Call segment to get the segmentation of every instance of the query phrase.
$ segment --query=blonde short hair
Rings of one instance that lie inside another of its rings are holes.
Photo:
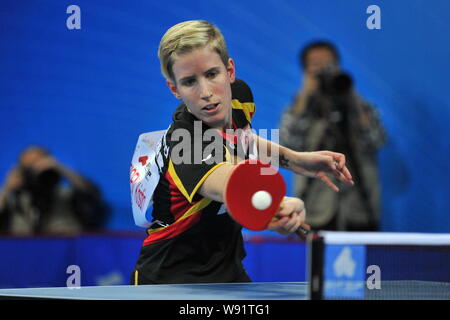
[[[172,68],[176,57],[189,53],[196,49],[207,47],[218,53],[225,66],[228,66],[229,55],[224,38],[221,32],[216,26],[209,22],[204,20],[192,20],[179,23],[168,29],[162,38],[158,50],[158,56],[160,61],[161,71],[164,77],[168,80],[175,80]]]

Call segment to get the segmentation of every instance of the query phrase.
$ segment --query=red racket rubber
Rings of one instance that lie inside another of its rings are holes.
[[[253,231],[265,230],[277,212],[286,193],[286,185],[283,178],[277,169],[258,160],[250,159],[252,160],[246,160],[238,165],[232,172],[229,178],[225,191],[225,204],[231,217],[242,226]],[[268,192],[271,196],[272,200],[271,204],[264,210],[260,210],[255,208],[252,203],[252,197],[256,192],[262,190]]]

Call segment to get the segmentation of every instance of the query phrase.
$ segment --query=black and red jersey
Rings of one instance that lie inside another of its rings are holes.
[[[245,253],[240,226],[227,213],[223,204],[201,196],[198,191],[204,180],[218,167],[230,161],[230,157],[241,147],[239,140],[241,136],[228,131],[220,133],[204,124],[188,111],[185,105],[181,104],[174,113],[172,123],[162,140],[160,151],[164,166],[160,170],[160,180],[153,194],[153,206],[152,217],[155,222],[147,231],[148,236],[144,241],[136,267],[133,282],[137,284],[156,283],[193,283],[242,281],[247,278],[242,263]],[[252,92],[246,83],[237,79],[231,86],[232,92],[232,124],[235,131],[251,131],[251,120],[255,110]],[[208,132],[216,132],[214,138],[206,138]]]

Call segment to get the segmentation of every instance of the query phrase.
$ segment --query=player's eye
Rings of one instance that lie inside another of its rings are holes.
[[[219,72],[217,70],[213,69],[214,70],[211,70],[206,73],[206,77],[211,79],[217,76]]]
[[[194,85],[196,81],[195,78],[187,78],[189,79],[185,79],[181,81],[181,83],[184,87],[185,86],[189,87]]]

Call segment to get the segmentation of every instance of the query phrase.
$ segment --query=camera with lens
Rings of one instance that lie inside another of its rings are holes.
[[[60,181],[61,177],[58,171],[54,168],[50,168],[40,171],[36,171],[30,168],[25,168],[27,169],[23,169],[23,175],[25,179],[25,184],[26,188],[31,190],[38,189],[43,188],[41,189],[46,189],[54,187]]]
[[[342,96],[346,95],[350,92],[353,85],[353,81],[350,75],[338,69],[338,68],[329,67],[323,69],[316,74],[317,78],[319,81],[319,89],[321,93],[326,95],[333,96]]]

